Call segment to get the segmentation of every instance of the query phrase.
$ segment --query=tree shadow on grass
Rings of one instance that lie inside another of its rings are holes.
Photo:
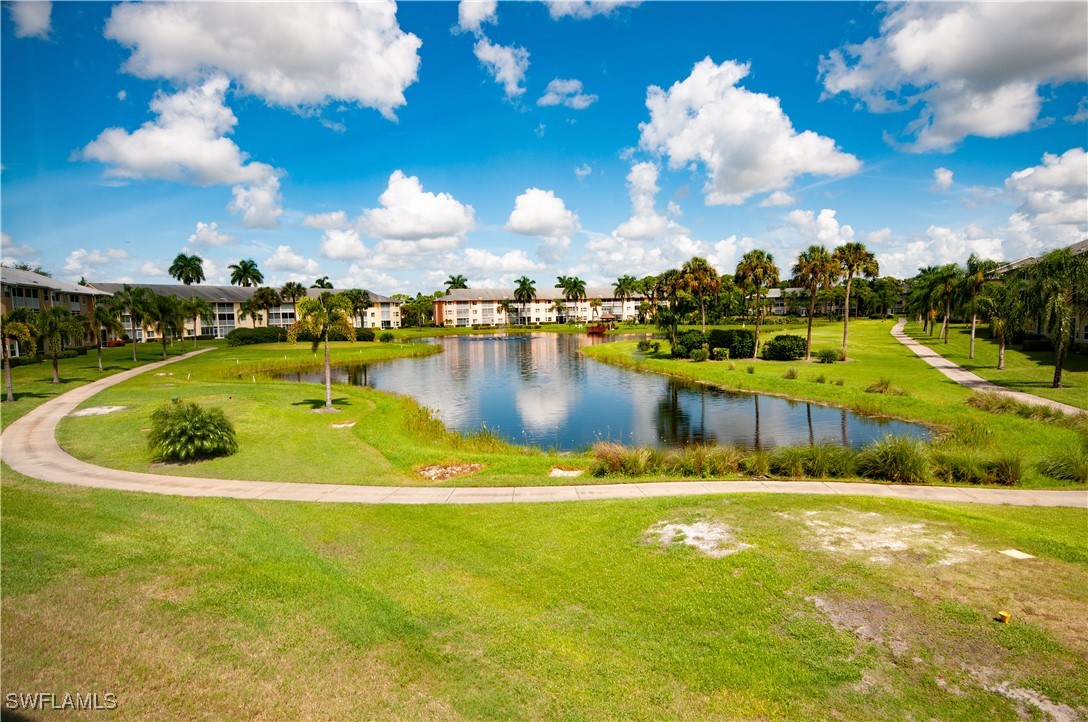
[[[325,398],[318,399],[305,399],[291,404],[294,406],[308,406],[312,409],[319,409],[325,407]],[[346,397],[333,397],[332,402],[334,407],[349,407],[352,405]]]

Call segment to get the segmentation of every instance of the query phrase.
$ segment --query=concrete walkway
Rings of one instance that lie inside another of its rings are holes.
[[[98,488],[186,496],[203,496],[252,499],[382,504],[464,504],[595,500],[757,492],[857,496],[875,496],[915,500],[969,502],[1026,506],[1055,506],[1088,508],[1088,491],[983,489],[963,487],[904,486],[863,483],[809,481],[706,481],[521,487],[405,487],[288,483],[180,477],[112,470],[79,461],[62,450],[55,439],[56,424],[80,404],[104,389],[140,374],[184,359],[190,354],[122,372],[77,388],[42,405],[10,425],[0,438],[0,456],[10,467],[23,474],[46,481]]]
[[[1082,409],[1038,396],[996,385],[952,362],[931,349],[908,336],[903,330],[906,322],[906,318],[900,318],[890,332],[893,336],[927,363],[958,384],[979,392],[991,392],[1010,397],[1022,403],[1048,407],[1070,415],[1085,413]]]

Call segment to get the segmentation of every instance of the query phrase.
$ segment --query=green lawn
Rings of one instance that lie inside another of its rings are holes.
[[[970,325],[953,324],[950,328],[948,345],[936,337],[922,333],[921,323],[909,322],[904,330],[912,337],[946,358],[996,384],[1040,396],[1088,410],[1088,356],[1069,353],[1063,366],[1063,387],[1059,389],[1052,388],[1055,354],[1051,351],[1025,352],[1014,346],[1006,347],[1005,369],[997,370],[998,344],[989,337],[988,327],[980,324],[976,331],[976,348],[975,359],[969,359]]]
[[[354,719],[439,717],[445,719],[875,719],[1014,720],[1041,713],[987,689],[1030,690],[1052,704],[1088,710],[1088,567],[1083,510],[971,506],[872,499],[749,495],[534,505],[397,507],[179,498],[68,487],[32,481],[4,467],[0,498],[3,524],[2,693],[44,690],[114,693],[120,719]],[[735,554],[715,558],[651,530],[662,522],[729,527]],[[1012,547],[1037,557],[1019,562],[996,552]],[[992,621],[999,609],[1013,613],[1010,626]]]

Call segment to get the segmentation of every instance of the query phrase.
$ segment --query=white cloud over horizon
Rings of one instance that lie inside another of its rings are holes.
[[[52,3],[47,0],[21,0],[4,4],[11,14],[15,27],[15,36],[19,38],[36,37],[42,39],[48,39],[51,29],[51,23]]]
[[[506,229],[520,235],[535,236],[544,241],[537,251],[539,257],[547,263],[555,264],[561,261],[570,245],[572,237],[581,227],[577,214],[567,209],[563,200],[555,195],[554,191],[535,188],[529,188],[515,199],[515,206],[506,223]]]

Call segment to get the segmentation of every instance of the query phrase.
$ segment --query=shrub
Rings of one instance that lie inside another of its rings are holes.
[[[815,355],[819,363],[824,364],[832,364],[840,359],[841,351],[838,349],[821,349],[816,352]]]
[[[786,334],[773,337],[763,348],[763,357],[768,360],[786,361],[802,359],[805,355],[806,341],[804,337]]]
[[[1018,483],[1022,475],[1023,457],[1017,452],[1005,452],[986,462],[985,469],[988,482],[1012,486]]]
[[[375,332],[371,329],[358,328],[360,329],[356,329],[356,341],[365,342],[373,342],[375,339]]]
[[[227,344],[231,347],[256,344],[282,342],[287,340],[287,330],[280,327],[262,327],[260,328],[236,328],[226,335]]]
[[[37,354],[34,355],[9,358],[9,363],[11,368],[22,366],[42,363],[44,359],[43,355]]]
[[[1033,420],[1063,422],[1068,419],[1062,411],[1041,405],[1023,403],[1007,395],[997,392],[981,392],[973,394],[966,400],[967,404],[979,409],[993,413],[1003,413],[1012,414]]]
[[[736,369],[736,365],[733,361],[728,364],[728,370],[732,371]]]
[[[898,396],[906,396],[907,392],[902,388],[892,385],[890,379],[882,378],[866,387],[865,392],[891,395]]]
[[[746,370],[748,374],[752,374],[754,375],[756,370],[754,365],[751,365],[747,366]]]
[[[839,378],[835,379],[834,384],[837,386],[844,386],[844,381],[846,381],[842,378]]]
[[[848,477],[853,475],[857,453],[850,448],[834,444],[815,444],[806,448],[805,473],[812,478],[842,477]]]
[[[1081,447],[1071,446],[1053,453],[1040,464],[1040,470],[1045,474],[1054,478],[1079,482],[1088,482],[1088,451]]]
[[[783,378],[789,380],[794,380],[799,377],[799,373],[797,368],[793,367],[789,367],[783,375]]]
[[[389,343],[393,341],[395,337],[393,333],[389,331],[384,331],[379,337],[379,341],[382,343]]]
[[[704,362],[708,360],[709,356],[709,352],[704,348],[698,348],[691,351],[691,360],[694,362]]]
[[[938,480],[949,483],[963,483],[977,484],[985,482],[985,461],[978,450],[968,446],[952,445],[936,448],[933,454],[934,474]]]
[[[923,483],[928,480],[930,473],[930,464],[925,444],[917,440],[909,438],[887,436],[865,448],[857,457],[857,469],[860,474],[869,478],[886,480],[898,483]]]
[[[792,477],[800,477],[804,476],[805,451],[803,447],[781,447],[771,452],[769,467],[771,472],[777,476]]]
[[[234,427],[219,408],[205,409],[194,403],[181,401],[165,404],[157,408],[151,415],[151,428],[148,440],[149,449],[157,459],[184,461],[233,454],[238,448]]]
[[[813,379],[813,382],[821,384],[825,384],[828,380],[824,374],[821,374]]]
[[[650,352],[657,353],[660,347],[660,343],[656,341],[652,341],[647,339],[643,339],[638,342],[637,348],[641,352],[647,353]]]
[[[706,342],[706,338],[702,332],[697,330],[687,330],[678,334],[676,340],[672,348],[672,355],[676,358],[690,358],[693,350],[701,349]]]
[[[61,359],[66,359],[75,358],[80,354],[77,350],[73,349],[59,351],[56,358]],[[86,355],[85,350],[82,355]]]
[[[740,463],[741,469],[750,476],[766,476],[770,474],[771,460],[771,456],[767,451],[761,450],[753,450],[748,453]]]
[[[729,349],[724,347],[718,347],[712,349],[711,353],[713,360],[718,361],[723,361],[729,359]]]
[[[747,329],[731,329],[727,330],[715,329],[708,333],[706,342],[710,348],[712,355],[715,349],[721,348],[728,349],[729,358],[751,358],[754,350],[754,332]]]

